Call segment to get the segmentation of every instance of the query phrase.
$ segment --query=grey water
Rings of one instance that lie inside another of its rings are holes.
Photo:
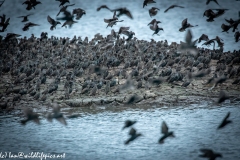
[[[15,116],[0,116],[0,145],[1,143],[0,153],[5,154],[10,152],[17,155],[20,151],[26,154],[38,152],[51,155],[64,154],[66,159],[76,160],[79,159],[90,160],[123,159],[136,160],[157,159],[174,160],[178,159],[189,160],[201,160],[199,148],[208,148],[213,150],[222,154],[222,159],[233,160],[240,160],[240,129],[239,125],[240,119],[240,109],[239,104],[234,104],[230,103],[216,106],[211,104],[204,103],[202,104],[192,104],[188,106],[166,106],[160,107],[156,105],[139,107],[127,107],[121,106],[108,108],[104,106],[87,108],[75,108],[71,111],[82,116],[75,119],[67,119],[68,126],[64,126],[57,121],[49,122],[42,118],[40,126],[30,121],[25,127],[18,122],[23,119]],[[129,127],[121,131],[126,119],[135,120],[138,122],[132,127],[144,135],[127,145],[123,144],[128,138]],[[163,144],[158,144],[158,141],[161,136],[160,128],[163,121],[166,121],[170,131],[174,132],[176,138],[167,138]],[[229,119],[234,122],[221,129],[217,130],[218,126],[226,115],[228,111],[231,112]],[[12,158],[5,157],[7,160]],[[62,112],[68,112],[67,109]]]
[[[87,37],[91,40],[97,32],[105,36],[109,34],[113,28],[116,32],[122,26],[129,26],[131,31],[135,32],[135,36],[140,40],[145,40],[149,41],[153,39],[157,41],[166,40],[170,43],[175,42],[179,43],[184,40],[186,32],[180,32],[178,31],[181,25],[183,19],[188,18],[188,22],[193,25],[198,25],[200,26],[191,28],[194,40],[198,38],[203,34],[207,34],[211,40],[217,36],[224,40],[224,51],[240,50],[240,40],[237,44],[234,39],[234,34],[231,29],[228,33],[222,31],[221,26],[223,23],[227,24],[224,19],[232,19],[237,20],[239,18],[240,5],[240,1],[232,0],[218,0],[220,6],[213,2],[206,6],[206,0],[178,0],[164,1],[156,0],[157,3],[148,5],[143,8],[143,0],[107,0],[103,1],[97,0],[86,1],[80,0],[70,0],[71,4],[76,4],[67,8],[71,11],[76,8],[83,8],[87,13],[75,24],[70,28],[63,28],[59,24],[56,30],[50,32],[50,25],[47,20],[48,15],[55,19],[58,12],[60,3],[54,0],[48,1],[41,1],[42,4],[37,5],[35,10],[33,9],[29,11],[25,10],[26,6],[21,4],[26,0],[7,0],[0,9],[0,15],[5,14],[7,18],[10,17],[10,24],[8,27],[6,32],[0,34],[4,36],[8,33],[16,33],[24,36],[29,37],[33,34],[38,37],[40,37],[41,32],[48,32],[48,36],[65,37],[73,38],[74,35],[79,36],[83,39]],[[125,7],[129,9],[133,16],[133,20],[125,16],[119,17],[119,20],[125,20],[119,23],[112,28],[106,28],[107,24],[103,20],[104,18],[108,19],[112,18],[113,13],[104,9],[98,12],[96,10],[98,6],[105,4],[110,8],[113,9],[121,7]],[[222,8],[228,9],[225,14],[215,19],[215,22],[207,22],[205,17],[203,15],[204,11],[208,9],[219,9]],[[165,30],[160,32],[160,36],[156,35],[152,36],[153,32],[147,25],[154,18],[163,22],[158,25]],[[21,31],[25,23],[20,22],[22,19],[16,17],[34,13],[34,15],[28,17],[29,21],[40,25],[29,29],[28,31]],[[157,15],[151,18],[149,15],[148,10],[152,7],[156,7],[160,9]],[[186,8],[175,8],[170,10],[166,13],[163,11],[173,4],[183,5]],[[212,49],[214,47],[210,45],[208,48]],[[197,46],[202,47],[202,42]],[[61,17],[62,13],[58,16]]]

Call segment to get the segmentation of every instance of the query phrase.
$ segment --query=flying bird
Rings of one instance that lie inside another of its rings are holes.
[[[36,113],[34,113],[32,109],[28,108],[25,108],[27,109],[23,109],[25,110],[23,111],[26,118],[27,119],[21,120],[22,125],[23,124],[24,125],[29,121],[33,121],[37,124],[40,124],[39,117],[40,116]]]
[[[111,9],[112,12],[117,11],[118,12],[116,16],[119,17],[123,15],[125,15],[131,19],[133,19],[133,17],[130,11],[126,8],[120,8],[112,10]]]
[[[155,7],[151,7],[153,8],[149,9],[149,13],[150,17],[155,16],[158,12],[158,10],[161,10]]]
[[[165,121],[163,121],[162,124],[161,129],[161,133],[164,135],[159,139],[159,143],[161,144],[165,142],[163,141],[168,137],[175,137],[173,132],[171,131],[172,132],[167,131],[169,130],[167,125]]]
[[[188,24],[188,19],[187,18],[183,20],[182,23],[182,27],[178,30],[181,32],[185,31],[185,29],[192,27],[199,26],[197,25],[194,26],[189,23]]]
[[[9,18],[4,22],[2,24],[2,21],[0,26],[2,26],[2,30],[1,28],[0,32],[4,32],[8,26],[9,24],[10,18]]]
[[[59,11],[57,15],[58,16],[61,12],[65,12],[68,7],[70,6],[74,6],[76,4],[72,4],[70,5],[62,6],[62,7]]]
[[[74,23],[76,23],[78,22],[73,20],[74,16],[68,11],[66,11],[68,10],[64,11],[64,15],[66,16],[59,18],[56,19],[59,20],[64,20],[65,21],[63,25],[61,26],[63,27],[67,25],[71,28]]]
[[[214,160],[218,157],[222,157],[223,156],[219,153],[215,153],[213,150],[209,149],[200,149],[200,150],[202,153],[203,154],[198,156],[204,158],[208,158],[210,160]]]
[[[155,22],[157,22],[157,24],[162,22],[160,21],[156,21],[158,20],[154,19],[147,25],[154,25]]]
[[[127,36],[129,37],[125,40],[128,41],[134,37],[132,36],[136,34],[135,33],[131,31],[125,30],[127,31],[122,31],[122,34],[126,35]]]
[[[121,22],[124,20],[118,21],[118,18],[116,16],[116,11],[114,11],[114,13],[113,18],[109,19],[104,19],[104,22],[109,24],[107,26],[106,28],[110,26],[111,28],[114,24],[115,26],[117,22]]]
[[[144,0],[143,4],[143,8],[149,4],[153,3],[157,3],[153,0]]]
[[[206,1],[206,5],[207,5],[212,1],[219,5],[220,4],[216,1],[218,0],[208,0]]]
[[[53,107],[52,113],[48,113],[47,116],[46,115],[48,121],[51,122],[52,122],[52,119],[55,119],[64,125],[67,125],[67,123],[65,119],[63,114],[61,112],[60,114],[60,109],[59,105],[54,103],[52,106],[52,109]]]
[[[202,34],[198,40],[198,43],[201,43],[201,41],[209,41],[209,39],[207,35],[206,34]]]
[[[59,7],[64,5],[66,3],[70,3],[70,1],[68,0],[55,0],[57,1],[61,2],[60,3]]]
[[[58,21],[56,21],[53,19],[48,15],[47,19],[48,21],[51,25],[50,30],[56,29],[57,24],[62,24]]]
[[[191,31],[192,30],[188,30],[186,35],[185,38],[185,42],[180,41],[181,44],[180,45],[179,49],[184,51],[189,51],[191,54],[196,55],[198,52],[196,48],[196,46],[197,40],[192,41],[194,40],[192,40],[193,38]]]
[[[228,30],[233,26],[223,24],[221,25],[222,31],[223,32],[227,32],[228,34]]]
[[[171,5],[171,6],[167,8],[164,12],[165,13],[169,10],[174,8],[177,7],[181,8],[185,8],[185,7],[177,5]]]
[[[131,136],[126,142],[125,140],[125,145],[129,144],[130,142],[134,140],[140,136],[142,136],[142,134],[141,133],[137,133],[135,129],[133,128],[132,127],[130,131],[129,132],[130,137]]]
[[[152,24],[150,27],[150,29],[154,31],[153,35],[152,36],[155,34],[160,35],[158,33],[161,29],[163,32],[163,28],[159,27],[157,23],[159,22],[156,21],[153,26]]]
[[[100,11],[100,10],[105,8],[106,9],[110,10],[111,11],[111,9],[108,9],[110,8],[106,5],[102,5],[96,9],[98,10],[96,11]]]
[[[123,128],[122,129],[123,131],[126,127],[127,128],[131,126],[137,122],[137,121],[126,120]]]
[[[229,111],[221,123],[218,127],[217,129],[220,129],[226,126],[227,124],[232,123],[232,122],[233,121],[229,120],[228,119],[230,115],[230,113]]]
[[[16,18],[22,18],[24,19],[20,22],[26,22],[30,20],[28,20],[28,16],[29,16],[34,14],[29,14],[25,16],[20,16]]]
[[[78,20],[85,14],[86,14],[85,10],[84,10],[80,8],[76,8],[78,9],[74,9],[72,13],[74,15],[76,15],[76,20]]]
[[[238,42],[240,38],[240,32],[238,31],[239,32],[235,32],[234,36],[235,38],[235,42]]]
[[[26,23],[22,29],[24,31],[30,30],[29,29],[29,27],[40,26],[40,25],[30,22]]]

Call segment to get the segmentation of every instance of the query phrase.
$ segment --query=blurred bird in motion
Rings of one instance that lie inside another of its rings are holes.
[[[185,38],[185,42],[180,41],[180,45],[179,50],[181,51],[188,52],[194,55],[197,55],[198,52],[196,47],[196,43],[198,39],[194,41],[192,41],[193,37],[191,31],[192,30],[188,30]]]
[[[140,136],[142,136],[142,134],[141,133],[137,133],[135,129],[133,128],[132,127],[130,131],[129,132],[130,137],[131,136],[126,142],[125,140],[125,145],[127,145],[132,141],[134,140]]]
[[[209,149],[200,149],[200,150],[202,153],[203,154],[198,156],[204,158],[208,158],[210,160],[214,160],[218,157],[222,157],[223,156],[219,153],[215,153],[213,150]]]
[[[168,7],[164,12],[164,13],[169,12],[167,11],[176,7],[181,8],[185,8],[185,7],[177,5],[172,5]]]
[[[40,26],[40,25],[30,22],[26,23],[22,29],[24,31],[28,31],[29,29],[29,27]]]
[[[48,113],[47,116],[46,115],[48,121],[51,122],[52,122],[52,119],[55,119],[61,123],[61,124],[66,125],[67,125],[67,123],[64,117],[63,113],[60,113],[60,108],[58,104],[54,103],[53,105],[52,103],[52,109],[53,107],[52,113]]]
[[[27,22],[28,20],[28,16],[32,15],[34,14],[29,14],[25,16],[20,16],[16,18],[22,18],[24,19],[20,22]]]
[[[126,127],[127,128],[131,126],[137,122],[137,121],[126,120],[125,123],[124,127],[122,129],[123,131]]]
[[[143,4],[143,8],[149,4],[156,3],[154,0],[144,0]]]
[[[40,124],[39,116],[36,112],[35,114],[31,108],[25,108],[23,111],[24,114],[26,118],[27,119],[21,120],[21,122],[24,126],[28,121],[32,121],[36,123],[36,124]]]
[[[161,128],[161,132],[163,135],[159,140],[158,142],[161,144],[165,142],[163,141],[168,137],[175,137],[173,132],[171,131],[172,132],[167,131],[169,130],[167,125],[165,121],[163,121],[162,124]]]
[[[230,115],[230,113],[229,111],[221,123],[218,127],[217,129],[220,129],[226,126],[227,124],[232,123],[232,122],[233,121],[229,120],[228,119]]]
[[[58,21],[56,21],[53,19],[48,15],[47,19],[48,21],[51,25],[50,30],[56,29],[57,24],[62,24]]]

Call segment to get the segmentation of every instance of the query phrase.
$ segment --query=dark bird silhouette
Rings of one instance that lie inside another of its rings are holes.
[[[1,17],[0,15],[1,22],[0,20],[0,26],[4,26],[2,25],[4,24],[6,19],[6,15],[4,13]]]
[[[136,123],[136,121],[126,120],[125,123],[124,127],[121,129],[124,130],[124,129],[129,127]]]
[[[228,34],[228,30],[233,26],[223,24],[221,25],[222,31],[223,32],[227,32]]]
[[[22,5],[25,4],[27,5],[26,10],[31,10],[33,8],[32,4],[30,0],[26,0],[26,1],[22,3]]]
[[[161,21],[156,21],[158,20],[154,19],[147,25],[154,25],[155,21],[158,25],[158,23],[161,23]]]
[[[109,19],[104,19],[104,22],[109,24],[107,26],[106,28],[110,26],[111,28],[114,24],[115,26],[117,22],[121,22],[124,20],[118,21],[118,18],[116,16],[116,11],[114,11],[114,13],[113,18]]]
[[[69,6],[74,6],[76,4],[71,4],[71,5],[62,6],[62,7],[59,11],[57,15],[58,16],[61,12],[65,12],[68,7]]]
[[[198,43],[201,43],[202,39],[204,41],[209,41],[209,39],[207,35],[206,34],[202,34],[198,40]]]
[[[118,34],[122,34],[123,31],[126,31],[130,29],[130,27],[120,27],[118,33]]]
[[[56,21],[53,19],[48,15],[47,19],[48,21],[51,25],[50,30],[56,29],[57,24],[62,24],[58,21]]]
[[[64,125],[67,125],[67,123],[62,113],[60,113],[60,108],[58,104],[53,104],[52,107],[53,108],[52,113],[48,113],[47,116],[47,120],[50,122],[52,122],[52,119],[55,119]]]
[[[171,6],[167,8],[164,12],[165,13],[169,10],[174,8],[177,7],[181,8],[185,8],[185,7],[177,5],[171,5]]]
[[[3,23],[1,23],[2,29],[1,28],[0,32],[4,32],[8,26],[9,24],[10,18],[9,18]]]
[[[240,32],[238,31],[239,32],[235,32],[234,36],[235,38],[235,42],[238,42],[240,38]]]
[[[143,8],[149,4],[153,3],[157,3],[153,0],[144,0],[143,4]]]
[[[29,27],[40,26],[40,25],[30,22],[26,23],[22,29],[24,31],[30,30],[29,29]]]
[[[142,134],[141,133],[137,133],[135,129],[133,128],[132,127],[129,133],[130,137],[131,136],[126,142],[125,140],[125,145],[129,144],[130,142],[134,140],[140,136],[142,136]]]
[[[72,19],[75,17],[68,11],[64,11],[64,15],[66,16],[59,18],[56,19],[59,20],[65,20],[64,24],[61,26],[63,27],[67,25],[71,28],[74,23],[78,23]]]
[[[25,108],[27,109],[23,109],[25,110],[23,111],[26,118],[27,119],[21,120],[22,125],[23,124],[24,125],[29,121],[33,121],[37,124],[40,124],[39,117],[40,116],[36,113],[34,113],[32,109],[28,108]]]
[[[0,0],[1,4],[0,2],[0,8],[2,6],[5,1],[5,0],[1,1]]]
[[[161,10],[155,7],[151,7],[153,8],[149,9],[149,13],[150,17],[155,16],[158,12],[158,10]]]
[[[212,1],[219,5],[217,1],[218,0],[207,0],[206,2],[206,6],[207,5]]]
[[[183,20],[182,23],[182,27],[178,30],[181,32],[185,31],[185,29],[192,27],[199,26],[197,25],[194,26],[189,23],[188,24],[188,19],[187,18]]]
[[[111,11],[111,9],[108,9],[110,8],[106,5],[102,5],[96,9],[98,10],[96,11],[99,11],[104,8],[110,10]]]
[[[203,18],[205,16],[209,18],[205,21],[210,22],[214,21],[215,15],[216,15],[213,11],[212,9],[207,9],[209,10],[205,10],[205,13],[204,11]]]
[[[161,133],[164,135],[159,139],[159,143],[161,144],[165,142],[163,141],[168,137],[175,137],[173,132],[172,131],[170,132],[168,131],[168,127],[165,121],[163,121],[162,124],[161,129]]]
[[[28,20],[28,16],[32,15],[34,14],[29,14],[25,16],[20,16],[16,18],[22,18],[24,19],[20,22],[27,22]]]
[[[133,17],[130,11],[126,8],[120,8],[116,9],[110,11],[114,12],[114,11],[118,12],[116,16],[119,17],[123,15],[125,15],[131,19],[133,19]]]
[[[220,129],[226,126],[227,124],[232,123],[232,122],[233,121],[229,120],[228,119],[230,115],[230,113],[229,111],[221,123],[218,127],[218,129]]]
[[[153,25],[149,26],[151,27],[149,28],[155,32],[151,35],[153,36],[155,34],[160,35],[158,33],[161,29],[163,32],[163,28],[159,27],[157,23],[159,22],[156,21]]]
[[[57,1],[61,2],[60,3],[59,7],[64,5],[66,3],[70,3],[70,1],[68,0],[55,0]]]
[[[203,154],[198,156],[204,158],[208,158],[210,160],[214,160],[218,157],[222,157],[223,156],[219,153],[215,153],[210,149],[200,149],[200,150],[202,153]]]
[[[34,0],[30,0],[32,6],[35,10],[35,6],[39,4],[41,4],[41,2],[39,1]]]
[[[131,40],[133,37],[134,34],[135,36],[135,33],[131,31],[125,30],[127,31],[122,31],[122,34],[126,35],[127,36],[129,37],[125,40],[127,41]]]
[[[74,9],[72,13],[74,15],[76,15],[76,20],[78,20],[85,14],[86,14],[85,10],[84,10],[80,8],[76,8],[78,9]]]
[[[228,99],[229,99],[229,95],[228,97],[224,91],[220,91],[219,98],[218,99],[218,103],[221,103]]]

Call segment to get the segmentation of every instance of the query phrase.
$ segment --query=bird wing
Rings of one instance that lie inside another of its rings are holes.
[[[127,30],[123,31],[122,30],[122,34],[123,34],[127,36],[131,35],[129,34],[131,33]]]
[[[113,19],[116,18],[116,11],[114,11],[113,18]]]
[[[99,7],[98,6],[97,11],[99,11],[103,8],[110,10],[106,5],[103,5]]]
[[[187,44],[191,44],[192,40],[192,34],[190,30],[187,31],[189,32],[187,32],[185,40]]]
[[[165,121],[162,122],[161,133],[166,134],[168,133],[168,127]]]
[[[50,24],[53,25],[55,21],[54,19],[53,19],[48,15],[47,19]]]
[[[187,18],[182,21],[182,26],[186,26],[187,24]]]
[[[129,18],[133,19],[133,17],[130,11],[126,10],[126,14]]]
[[[110,23],[111,21],[111,19],[104,19],[105,24],[106,23]]]
[[[171,10],[171,6],[167,8],[164,12],[165,14],[170,8]]]
[[[228,112],[224,119],[225,122],[229,117],[230,115],[230,112]],[[224,94],[225,96],[225,92],[223,92]]]
[[[174,7],[185,8],[185,7],[177,5],[174,5]]]

